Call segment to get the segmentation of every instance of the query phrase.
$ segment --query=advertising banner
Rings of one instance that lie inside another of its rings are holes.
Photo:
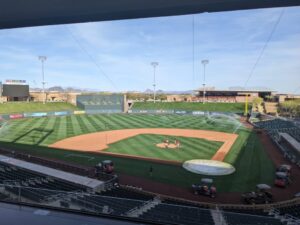
[[[17,119],[25,117],[22,115],[24,114],[13,114],[9,115],[9,118],[12,119]]]
[[[76,111],[72,112],[76,115],[83,114],[85,114],[85,111],[83,110],[81,111]]]
[[[57,116],[63,116],[71,114],[67,111],[61,111],[59,112],[54,112],[54,115]]]
[[[29,117],[43,117],[47,116],[47,113],[45,112],[38,112],[36,113],[24,113],[24,117],[28,118]]]
[[[188,112],[184,110],[177,110],[176,109],[175,114],[187,114]]]
[[[10,115],[6,114],[2,115],[1,116],[4,121],[5,120],[9,120],[10,119]]]
[[[201,111],[193,111],[192,114],[195,115],[205,115],[205,112]]]

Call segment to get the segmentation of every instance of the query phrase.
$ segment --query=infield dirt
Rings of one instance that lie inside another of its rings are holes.
[[[99,153],[108,148],[108,145],[131,137],[142,134],[155,134],[173,136],[188,137],[204,139],[211,141],[216,141],[223,142],[223,144],[211,159],[214,160],[223,161],[226,155],[230,150],[238,136],[237,134],[233,134],[229,133],[214,131],[203,130],[181,129],[159,128],[144,128],[142,129],[133,129],[113,130],[93,133],[81,135],[61,140],[53,144],[49,145],[49,147],[86,152],[92,152]]]

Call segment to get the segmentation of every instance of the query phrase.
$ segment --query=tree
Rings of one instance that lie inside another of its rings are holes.
[[[255,97],[257,98],[254,98],[252,102],[254,107],[255,105],[257,108],[257,106],[262,104],[263,102],[263,98],[259,97]]]
[[[300,116],[300,101],[298,100],[290,100],[282,103],[280,103],[279,108],[281,114],[290,117],[295,117]]]

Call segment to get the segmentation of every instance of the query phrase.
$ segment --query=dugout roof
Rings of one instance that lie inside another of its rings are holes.
[[[97,21],[113,20],[139,18],[177,15],[192,14],[206,12],[213,12],[239,10],[261,8],[277,7],[296,6],[300,5],[300,0],[154,0],[94,0],[87,1],[79,0],[0,0],[0,29],[34,26],[74,23]]]
[[[104,184],[104,182],[94,179],[62,171],[32,163],[13,158],[1,155],[0,156],[0,162],[2,162],[10,165],[13,166],[25,169],[41,174],[52,177],[57,179],[66,181],[75,184],[83,186],[89,189],[91,189],[95,191],[97,190],[101,190]]]

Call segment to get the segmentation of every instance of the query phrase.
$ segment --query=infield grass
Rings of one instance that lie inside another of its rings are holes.
[[[177,140],[181,142],[180,148],[178,148],[170,149],[172,148],[164,149],[156,146],[156,144],[161,143],[167,139],[171,142],[169,143],[174,143],[175,137],[174,136],[157,135],[149,134],[141,134],[109,145],[109,147],[105,152],[119,153],[127,155],[139,156],[158,159],[166,160],[170,160],[183,162],[187,160],[196,159],[211,159],[212,157],[221,146],[223,144],[222,142],[210,141],[204,139],[194,138],[180,137],[176,137]]]

